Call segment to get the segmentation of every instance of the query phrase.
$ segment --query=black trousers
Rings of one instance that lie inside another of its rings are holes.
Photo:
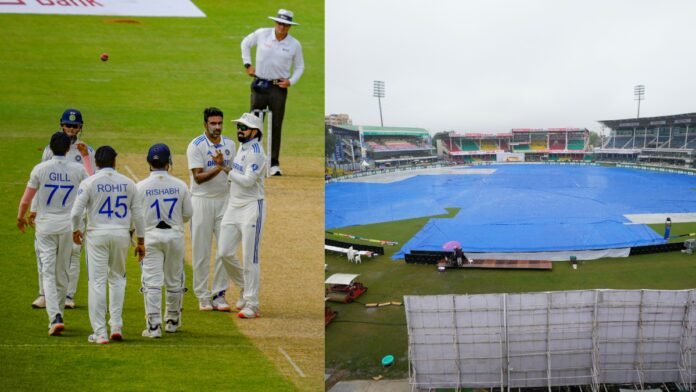
[[[264,93],[259,93],[251,89],[250,107],[252,111],[257,110],[269,109],[272,113],[271,136],[272,134],[271,157],[271,166],[279,166],[279,156],[281,144],[281,140],[282,126],[288,89],[279,87],[275,85],[271,85],[270,89]]]

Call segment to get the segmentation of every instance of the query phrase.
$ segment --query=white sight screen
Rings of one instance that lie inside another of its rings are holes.
[[[509,294],[405,296],[409,344],[410,376],[412,386],[420,388],[503,388],[587,385],[596,391],[599,384],[635,384],[672,382],[684,385],[696,383],[696,357],[692,362],[692,351],[696,351],[696,290],[587,290],[575,291]]]

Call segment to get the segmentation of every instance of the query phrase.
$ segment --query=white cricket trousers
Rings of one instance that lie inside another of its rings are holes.
[[[74,244],[71,238],[71,243],[73,247],[71,254],[68,271],[69,277],[66,296],[74,299],[74,296],[77,291],[77,286],[79,279],[81,256],[81,245]],[[39,288],[39,295],[44,296],[45,294],[43,286],[43,278],[41,270],[41,261],[39,255],[39,249],[35,247],[37,264]]]
[[[39,262],[46,304],[46,309],[49,320],[49,325],[55,318],[56,314],[63,314],[64,306],[68,283],[68,272],[72,248],[72,232],[68,231],[58,234],[42,234],[37,232],[35,236],[35,247],[37,254],[37,258]]]
[[[185,283],[184,268],[185,237],[182,232],[171,229],[159,229],[155,228],[146,232],[145,237],[146,254],[141,264],[142,272],[141,282],[144,299],[146,316],[152,325],[162,324],[161,304],[162,300],[162,285],[166,288],[166,320],[179,320]]]
[[[86,242],[86,251],[89,286],[88,304],[89,308],[89,317],[94,334],[98,336],[107,336],[106,323],[106,313],[107,303],[106,294],[108,281],[109,291],[109,310],[110,318],[109,323],[112,329],[117,328],[122,328],[122,314],[126,282],[125,262],[130,244],[130,236],[128,230],[120,229],[88,231],[85,236]]]
[[[243,290],[243,297],[247,305],[258,309],[259,305],[260,275],[260,243],[265,215],[265,205],[264,200],[258,200],[241,207],[229,207],[221,227],[221,251],[225,267],[232,280]],[[241,242],[243,266],[241,266],[236,252]],[[239,279],[241,274],[244,279]]]
[[[192,196],[191,200],[193,209],[193,215],[191,219],[192,254],[193,280],[194,293],[199,300],[212,298],[212,294],[208,287],[208,278],[210,271],[211,248],[213,235],[217,241],[217,253],[215,257],[212,287],[212,293],[216,294],[227,289],[229,285],[228,278],[223,266],[220,254],[220,224],[227,205],[227,197],[221,198],[209,198]]]

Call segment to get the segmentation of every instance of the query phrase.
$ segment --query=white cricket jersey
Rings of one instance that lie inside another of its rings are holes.
[[[190,174],[190,183],[192,196],[214,198],[225,197],[228,192],[228,185],[225,173],[221,172],[212,179],[201,184],[196,183],[190,169],[200,168],[204,171],[213,170],[216,165],[212,158],[216,150],[220,150],[224,156],[224,164],[230,167],[235,155],[235,142],[222,135],[220,144],[214,144],[204,134],[194,139],[189,145],[187,149],[187,154],[188,166]]]
[[[69,150],[66,154],[66,159],[71,162],[75,162],[79,164],[84,165],[83,158],[80,153],[76,146],[77,142],[79,142],[79,138],[76,142],[72,143]],[[53,157],[53,153],[49,146],[46,146],[43,152],[42,156],[41,161],[47,161]],[[91,147],[87,145],[91,167],[96,170],[96,164],[94,156],[94,151]]]
[[[66,153],[65,157],[67,161],[72,162],[78,163],[84,167],[84,160],[76,146],[76,144],[79,140],[78,139],[75,143],[71,143],[70,150]],[[45,147],[44,152],[43,150],[41,161],[44,162],[50,160],[54,155],[49,145]],[[94,151],[91,147],[87,146],[88,150],[91,166],[95,171],[96,165],[94,155]],[[30,209],[35,212],[37,207],[36,202],[36,197],[32,201]]]
[[[256,201],[264,199],[264,172],[266,161],[264,150],[257,137],[240,146],[228,176],[230,183],[230,191],[228,205],[232,207],[240,207]]]
[[[184,223],[189,221],[192,215],[191,196],[186,184],[182,181],[163,170],[151,171],[149,177],[141,181],[136,185],[143,204],[145,226],[146,230],[153,230],[160,222],[164,222],[174,230],[184,233]]]
[[[31,173],[27,187],[37,189],[35,200],[37,216],[35,222],[37,232],[44,234],[54,234],[71,231],[70,220],[70,213],[77,195],[80,184],[88,176],[83,166],[72,162],[62,156],[55,156],[50,159],[35,166]]]
[[[255,67],[256,71],[256,75],[260,78],[272,80],[282,78],[289,79],[291,85],[295,85],[303,74],[304,64],[301,43],[289,34],[281,41],[276,40],[274,28],[261,28],[250,34],[244,38],[241,44],[242,58],[244,64],[251,64],[251,47],[257,46]],[[294,69],[291,77],[290,73],[290,69],[294,62]]]
[[[135,183],[130,179],[111,168],[102,168],[82,182],[78,191],[77,199],[71,212],[72,226],[73,231],[80,229],[83,212],[87,209],[87,227],[85,232],[97,230],[113,230],[124,229],[129,230],[133,221],[139,237],[144,236],[144,227],[142,205]]]

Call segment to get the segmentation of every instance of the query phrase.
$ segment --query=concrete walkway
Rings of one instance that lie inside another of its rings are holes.
[[[407,379],[402,380],[379,380],[381,381],[363,380],[340,381],[331,388],[328,392],[407,392],[411,390],[410,386]]]

